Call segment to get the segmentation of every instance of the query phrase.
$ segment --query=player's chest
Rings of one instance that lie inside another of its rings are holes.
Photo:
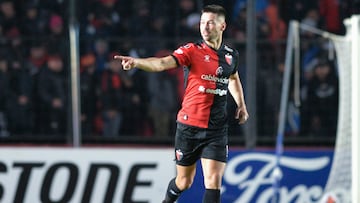
[[[193,55],[192,56],[192,65],[190,69],[190,73],[198,75],[203,75],[203,74],[215,76],[228,78],[231,74],[233,71],[235,67],[234,60],[233,56],[229,53],[223,52],[213,52],[199,51],[199,52]]]

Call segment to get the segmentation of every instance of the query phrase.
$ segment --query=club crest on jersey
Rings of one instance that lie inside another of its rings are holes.
[[[183,158],[183,152],[179,149],[177,149],[175,153],[176,156],[176,160],[179,161]]]
[[[231,65],[232,63],[233,58],[231,54],[227,53],[225,56],[225,59],[228,64]]]

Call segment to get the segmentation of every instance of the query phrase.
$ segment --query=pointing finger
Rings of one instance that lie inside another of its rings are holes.
[[[124,57],[120,55],[116,55],[115,54],[114,59],[118,59],[122,60]]]

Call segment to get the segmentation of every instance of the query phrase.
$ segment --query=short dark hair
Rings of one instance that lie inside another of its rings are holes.
[[[222,17],[226,18],[226,11],[223,7],[219,5],[211,4],[212,5],[207,5],[202,9],[202,13],[207,12],[214,13],[220,16],[224,16]]]

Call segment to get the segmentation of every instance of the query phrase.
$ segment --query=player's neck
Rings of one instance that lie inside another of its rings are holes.
[[[215,40],[209,41],[205,41],[208,46],[216,50],[217,50],[221,47],[222,41],[222,39],[220,38]]]

